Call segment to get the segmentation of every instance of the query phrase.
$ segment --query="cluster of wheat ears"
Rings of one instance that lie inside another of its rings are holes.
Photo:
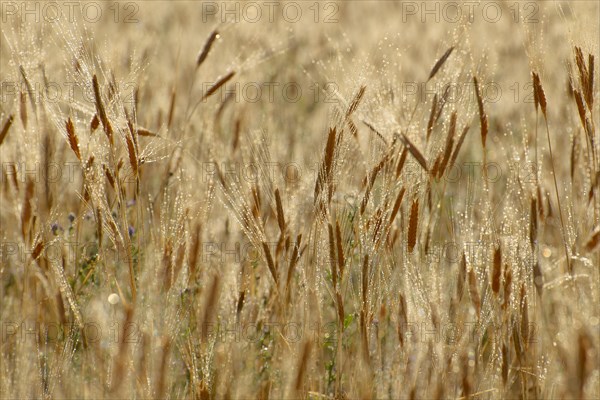
[[[545,78],[543,65],[529,71],[533,102],[521,104],[509,122],[495,117],[495,105],[485,100],[479,69],[461,68],[470,48],[459,41],[418,64],[425,65],[422,84],[439,83],[440,91],[402,101],[370,79],[335,93],[340,102],[325,105],[328,114],[311,113],[309,107],[296,104],[283,111],[264,105],[265,116],[221,92],[248,71],[241,65],[210,76],[209,64],[231,30],[210,32],[197,57],[181,54],[167,82],[129,63],[130,73],[139,83],[128,102],[116,76],[124,70],[100,58],[94,44],[63,32],[64,50],[58,61],[30,63],[15,54],[2,71],[2,82],[16,82],[17,92],[0,103],[1,211],[0,322],[0,398],[308,398],[312,399],[381,398],[598,398],[600,394],[600,154],[595,49],[573,44],[561,77]],[[65,75],[91,94],[67,104],[36,98],[36,87],[51,87],[52,74],[62,67]],[[268,166],[283,159],[310,160],[314,153],[314,174],[271,174]],[[317,118],[322,129],[303,141],[292,128],[299,118]],[[452,81],[467,81],[472,100],[450,102]],[[263,118],[283,120],[279,137],[250,127],[250,121],[271,124]],[[469,162],[485,166],[467,181],[452,179]],[[18,53],[4,31],[2,55]],[[545,89],[551,79],[562,81],[554,98]],[[252,165],[252,180],[230,165]],[[529,168],[508,174],[513,161]],[[197,80],[211,80],[199,93]]]

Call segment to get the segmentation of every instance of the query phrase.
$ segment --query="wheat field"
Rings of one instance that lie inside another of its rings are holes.
[[[93,399],[600,399],[600,153],[598,71],[600,4],[596,1],[263,1],[2,1],[0,32],[0,399]]]

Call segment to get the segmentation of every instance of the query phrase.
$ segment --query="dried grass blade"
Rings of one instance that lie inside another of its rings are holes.
[[[340,274],[340,279],[343,279],[344,268],[345,264],[344,253],[342,243],[342,236],[340,226],[337,220],[336,221],[336,238],[337,252],[337,256],[338,266]]]
[[[337,280],[338,276],[337,269],[337,261],[335,253],[336,246],[335,241],[333,227],[330,222],[328,225],[329,253],[330,269],[334,291],[337,291]]]
[[[167,129],[170,129],[174,116],[175,107],[176,101],[176,90],[177,89],[173,88],[171,95],[169,110],[167,121]]]

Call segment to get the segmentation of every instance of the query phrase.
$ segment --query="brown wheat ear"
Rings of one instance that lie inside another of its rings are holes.
[[[204,95],[202,99],[203,100],[205,100],[216,92],[231,79],[233,78],[233,76],[237,73],[234,71],[232,71],[227,74],[221,78],[210,87]]]
[[[445,151],[439,169],[437,177],[440,178],[444,175],[444,173],[450,159],[454,144],[454,137],[456,129],[457,114],[454,112],[451,117],[450,125],[445,147]]]
[[[137,177],[138,173],[138,159],[136,153],[135,144],[133,140],[134,135],[126,135],[126,141],[129,159],[131,167],[135,177]]]
[[[476,275],[474,269],[471,269],[468,274],[469,291],[471,298],[472,303],[475,308],[478,319],[481,312],[481,299],[477,285],[477,280]]]
[[[312,342],[309,340],[307,340],[304,345],[297,370],[294,386],[295,392],[300,392],[303,385],[308,368],[308,364],[312,347]]]
[[[364,86],[361,86],[358,92],[351,103],[346,113],[345,117],[346,119],[350,117],[358,107],[364,95],[366,88],[366,86],[362,85]]]
[[[104,105],[102,101],[101,94],[98,81],[96,76],[94,73],[92,81],[95,99],[95,102],[97,113],[102,124],[110,144],[112,145],[114,144],[113,135],[113,128],[108,119]]]
[[[594,250],[600,243],[600,227],[596,229],[588,240],[585,245],[585,249],[590,252],[594,251]]]
[[[197,58],[196,67],[197,69],[204,62],[208,55],[215,41],[219,36],[219,34],[217,30],[213,30],[207,39],[202,49]]]
[[[481,95],[477,78],[473,76],[473,78],[478,106],[480,122],[481,132],[481,137],[484,150],[486,146],[486,140],[488,132],[488,119],[484,109],[482,96]]]
[[[492,289],[494,294],[498,295],[500,288],[501,267],[502,265],[502,254],[500,246],[495,249],[493,261],[492,284]]]
[[[6,137],[14,119],[14,115],[9,115],[9,116],[5,122],[0,133],[0,145],[1,145]]]
[[[294,271],[296,267],[299,256],[302,237],[302,234],[299,234],[296,239],[296,242],[293,247],[292,255],[288,269],[287,277],[286,282],[286,301],[290,302],[289,301],[290,297],[291,283]]]
[[[425,158],[422,154],[412,143],[405,135],[406,134],[402,133],[400,135],[400,139],[403,143],[405,147],[411,154],[423,169],[427,172],[429,171],[427,166],[427,162]]]
[[[416,197],[413,201],[410,212],[408,231],[408,252],[412,253],[417,241],[417,232],[419,212],[419,202]]]
[[[284,235],[286,226],[282,203],[280,195],[279,189],[276,189],[275,192],[276,203],[277,213],[277,219],[281,234],[282,235]]]
[[[329,128],[329,132],[325,149],[323,159],[315,185],[314,198],[314,203],[316,204],[323,189],[326,183],[329,185],[333,168],[334,155],[336,146],[336,128]]]
[[[82,161],[79,146],[77,135],[76,135],[73,122],[72,121],[70,117],[66,122],[66,128],[69,144],[72,150],[76,156],[79,161]]]
[[[427,82],[433,78],[438,72],[443,65],[449,57],[454,49],[454,47],[450,47],[434,65],[431,71],[427,80]]]
[[[262,244],[266,259],[268,268],[271,274],[276,285],[277,287],[278,281],[277,270],[276,270],[274,262],[268,245],[265,241]]]

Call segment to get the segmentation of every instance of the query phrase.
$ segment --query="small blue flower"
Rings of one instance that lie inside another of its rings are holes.
[[[68,215],[68,219],[71,224],[74,222],[75,218],[75,214],[72,212],[71,211]]]
[[[129,226],[128,228],[128,232],[130,237],[134,237],[133,236],[135,233],[135,228],[133,226]]]
[[[57,222],[53,222],[51,225],[51,229],[53,234],[56,235],[58,230],[61,229]]]

